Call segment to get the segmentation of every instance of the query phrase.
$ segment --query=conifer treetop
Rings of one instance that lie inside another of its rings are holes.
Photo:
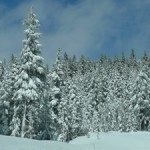
[[[24,18],[23,25],[24,25],[28,27],[33,30],[38,29],[40,25],[39,20],[38,21],[37,17],[33,11],[33,7],[31,6],[28,16],[25,20]]]
[[[60,62],[62,53],[62,48],[58,48],[57,53],[56,63]]]

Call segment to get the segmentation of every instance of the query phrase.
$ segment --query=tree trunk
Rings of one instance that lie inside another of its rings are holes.
[[[21,137],[24,138],[25,134],[25,130],[26,122],[25,124],[26,118],[26,103],[24,106],[23,116],[22,120],[21,133]]]

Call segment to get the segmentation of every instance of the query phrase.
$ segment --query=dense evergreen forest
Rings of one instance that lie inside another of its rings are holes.
[[[145,130],[146,131],[150,130],[149,122],[150,112],[150,59],[145,51],[140,59],[137,59],[133,49],[128,59],[123,53],[121,58],[116,55],[113,59],[103,55],[100,56],[99,60],[93,61],[83,56],[82,55],[78,61],[75,56],[71,57],[66,53],[62,54],[62,50],[59,48],[57,52],[57,56],[53,66],[49,68],[43,63],[43,59],[41,55],[41,46],[39,39],[41,34],[37,32],[40,24],[31,8],[28,17],[23,21],[26,28],[24,32],[26,37],[23,41],[23,47],[20,58],[13,55],[8,63],[4,61],[0,61],[0,134],[44,140],[48,140],[69,141],[79,136],[88,134],[88,132],[97,132],[120,131],[124,132]]]

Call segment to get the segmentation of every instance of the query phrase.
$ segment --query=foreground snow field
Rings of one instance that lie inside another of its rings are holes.
[[[150,150],[150,133],[148,132],[137,132],[125,133],[113,132],[110,132],[106,133],[100,133],[99,135],[99,139],[97,139],[97,134],[92,133],[91,135],[90,133],[90,138],[85,137],[87,136],[79,137],[69,143],[65,143],[49,141],[41,141],[26,139],[13,137],[9,137],[0,135],[0,150]]]

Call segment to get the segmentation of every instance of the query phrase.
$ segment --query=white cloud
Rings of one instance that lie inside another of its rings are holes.
[[[94,0],[84,0],[72,5],[72,4],[67,5],[60,2],[61,1],[45,0],[35,0],[31,1],[24,1],[14,8],[7,8],[3,5],[0,5],[0,12],[4,12],[3,15],[0,15],[0,41],[1,59],[4,57],[9,57],[11,53],[15,53],[19,55],[22,48],[22,41],[24,37],[23,32],[24,28],[22,27],[21,22],[27,15],[30,6],[33,5],[36,13],[41,23],[41,27],[40,30],[43,34],[41,41],[43,45],[43,49],[42,53],[46,63],[52,64],[54,62],[57,48],[61,47],[71,55],[75,54],[75,55],[79,56],[82,54],[89,57],[91,55],[96,57],[102,53],[106,52],[111,54],[121,53],[121,51],[130,51],[131,48],[137,48],[137,52],[141,54],[140,50],[145,50],[145,48],[148,48],[148,41],[150,33],[149,23],[148,18],[150,11],[144,9],[150,5],[150,2],[147,0],[143,1],[145,2],[127,1],[123,4],[116,1],[108,0],[109,1],[101,0],[100,1]],[[108,48],[112,48],[110,52],[108,52]],[[144,19],[143,16],[147,16]]]
[[[60,7],[58,13],[55,9],[53,13],[54,14],[54,20],[56,20],[58,26],[55,32],[51,34],[51,33],[45,35],[45,41],[48,41],[45,43],[46,47],[51,51],[47,51],[47,55],[55,54],[56,48],[61,47],[65,50],[70,54],[77,54],[75,55],[79,56],[82,54],[86,55],[88,53],[92,53],[88,51],[93,51],[93,52],[99,48],[107,38],[107,36],[109,36],[114,33],[114,30],[111,30],[112,28],[110,23],[109,20],[111,13],[115,7],[114,5],[105,1],[101,1],[101,3],[94,3],[90,1],[85,1],[76,5],[71,5],[67,7],[64,8]],[[107,9],[109,6],[109,10]]]

